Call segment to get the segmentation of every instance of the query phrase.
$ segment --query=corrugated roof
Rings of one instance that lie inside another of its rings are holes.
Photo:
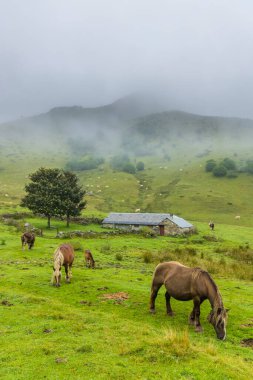
[[[172,214],[145,213],[110,213],[108,217],[104,219],[102,223],[107,224],[117,224],[140,225],[159,225],[167,219],[174,223],[181,228],[189,228],[194,226],[182,218]]]

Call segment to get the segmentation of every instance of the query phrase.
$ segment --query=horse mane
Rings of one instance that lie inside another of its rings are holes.
[[[216,297],[214,299],[214,303],[215,307],[218,303],[223,309],[223,303],[221,295],[219,291],[218,287],[209,273],[209,272],[206,271],[200,268],[196,267],[197,268],[193,268],[193,278],[196,279],[201,275],[202,275],[205,277],[206,277],[213,287],[216,293]]]
[[[54,255],[54,267],[56,270],[56,265],[58,270],[59,269],[63,263],[64,259],[63,255],[60,249],[60,247],[59,247],[55,250]]]

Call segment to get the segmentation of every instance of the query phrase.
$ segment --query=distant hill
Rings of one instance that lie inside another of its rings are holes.
[[[108,105],[92,108],[84,108],[79,106],[54,108],[46,113],[6,123],[0,125],[0,132],[1,140],[5,145],[17,143],[38,149],[43,148],[56,148],[67,143],[72,150],[89,150],[107,154],[123,151],[137,155],[156,154],[164,153],[168,150],[175,149],[179,151],[187,149],[193,149],[198,152],[208,149],[224,149],[249,146],[253,135],[253,121],[248,119],[218,117],[198,115],[172,110],[161,112],[161,106],[147,98],[142,98],[137,95],[131,95]]]

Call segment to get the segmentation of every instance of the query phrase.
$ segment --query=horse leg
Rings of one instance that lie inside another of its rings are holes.
[[[195,318],[195,332],[203,332],[202,325],[201,327],[200,320],[200,304],[202,303],[201,298],[200,300],[198,296],[197,298],[194,298],[194,302]]]
[[[70,282],[69,275],[69,266],[67,263],[65,266],[64,264],[66,276],[66,282],[69,283]]]
[[[72,277],[72,264],[70,264],[69,267],[69,279],[73,278]]]
[[[174,314],[171,308],[170,299],[171,297],[167,291],[166,290],[165,297],[166,301],[166,305],[167,315],[171,316],[175,315]]]
[[[150,313],[155,313],[155,301],[159,290],[162,285],[162,283],[156,283],[153,281],[151,289],[150,304]]]
[[[195,325],[195,307],[193,307],[193,309],[189,316],[189,324],[191,325]]]

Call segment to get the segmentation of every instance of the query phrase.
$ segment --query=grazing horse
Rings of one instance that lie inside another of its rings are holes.
[[[213,230],[214,230],[214,223],[210,221],[209,224],[210,229]]]
[[[54,255],[54,260],[52,280],[51,282],[53,286],[54,282],[55,282],[55,286],[58,287],[60,286],[61,276],[61,267],[64,266],[66,275],[66,282],[70,284],[70,278],[72,277],[72,273],[71,270],[74,259],[74,252],[73,247],[69,244],[62,244],[55,250]]]
[[[173,315],[170,303],[171,296],[177,300],[184,301],[193,300],[194,306],[189,318],[189,323],[195,326],[195,332],[203,332],[200,322],[200,306],[203,301],[208,299],[211,305],[212,309],[208,317],[208,321],[213,325],[218,339],[225,340],[226,336],[227,310],[223,306],[222,298],[217,286],[209,274],[209,273],[199,268],[190,268],[183,265],[178,262],[172,261],[158,264],[154,272],[151,290],[150,305],[150,312],[155,314],[155,301],[158,292],[161,286],[165,285],[166,291],[165,295],[167,312],[169,316]]]
[[[22,246],[22,250],[24,250],[26,243],[28,246],[29,251],[34,245],[35,240],[35,236],[34,234],[29,232],[25,232],[21,237]]]
[[[95,268],[95,262],[93,258],[92,254],[90,250],[85,250],[84,253],[85,260],[86,262],[86,266],[93,269]]]

